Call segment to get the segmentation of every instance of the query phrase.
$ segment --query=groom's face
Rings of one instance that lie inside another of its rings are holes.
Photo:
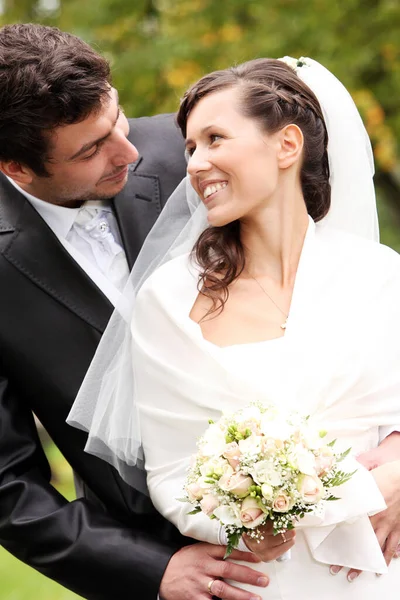
[[[50,177],[40,177],[31,173],[32,181],[24,188],[33,195],[45,201],[55,204],[72,207],[86,200],[99,200],[113,197],[125,186],[128,175],[128,165],[138,159],[138,151],[128,140],[129,127],[128,122],[118,103],[118,95],[115,89],[110,89],[110,93],[99,112],[93,113],[81,122],[59,127],[51,132],[49,158],[45,165]]]

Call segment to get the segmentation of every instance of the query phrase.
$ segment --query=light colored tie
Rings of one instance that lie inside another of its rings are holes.
[[[115,218],[111,211],[101,206],[84,205],[80,208],[72,228],[86,244],[90,245],[90,251],[87,255],[106,277],[112,283],[122,292],[129,275],[129,269],[124,250],[120,242],[113,233],[113,229],[116,234],[118,234],[117,225]]]

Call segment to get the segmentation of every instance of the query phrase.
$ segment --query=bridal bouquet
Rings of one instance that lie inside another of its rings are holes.
[[[191,503],[194,507],[190,514],[203,512],[212,519],[218,519],[225,528],[228,540],[227,557],[238,544],[241,536],[245,533],[255,538],[263,538],[258,528],[270,520],[273,524],[274,534],[282,533],[294,527],[294,523],[310,512],[317,514],[322,508],[323,502],[337,500],[331,489],[348,481],[354,473],[346,473],[338,466],[351,450],[340,454],[334,452],[334,442],[324,443],[325,431],[317,431],[309,425],[309,419],[295,412],[283,413],[275,407],[255,403],[230,415],[225,414],[215,423],[211,421],[204,435],[198,442],[198,453],[193,457],[185,485],[185,497],[179,500]]]

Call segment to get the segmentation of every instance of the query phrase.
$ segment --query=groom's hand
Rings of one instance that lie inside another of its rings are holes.
[[[258,595],[237,588],[223,581],[223,578],[265,588],[270,581],[266,575],[247,566],[239,565],[223,560],[226,547],[202,543],[198,543],[183,548],[173,555],[164,574],[160,588],[160,599],[165,600],[211,600],[212,595],[225,600],[261,600]],[[259,559],[252,553],[235,550],[231,555],[231,559],[259,564]],[[209,583],[211,588],[211,594],[209,588]]]
[[[400,433],[394,432],[389,436],[377,447],[358,456],[358,461],[371,471],[385,499],[387,509],[370,518],[371,522],[388,566],[392,559],[400,557]],[[351,568],[346,576],[350,582],[355,580],[362,571]],[[330,568],[331,574],[336,574],[343,568],[335,565]]]

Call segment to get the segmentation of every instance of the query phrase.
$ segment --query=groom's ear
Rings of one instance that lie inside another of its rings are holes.
[[[278,152],[278,166],[282,169],[287,169],[295,163],[301,160],[304,143],[303,133],[297,125],[293,124],[289,124],[282,129],[279,136],[280,146]]]
[[[33,174],[31,170],[20,163],[13,161],[0,161],[0,170],[7,176],[14,180],[18,184],[22,185],[26,185],[31,183],[33,179]]]

